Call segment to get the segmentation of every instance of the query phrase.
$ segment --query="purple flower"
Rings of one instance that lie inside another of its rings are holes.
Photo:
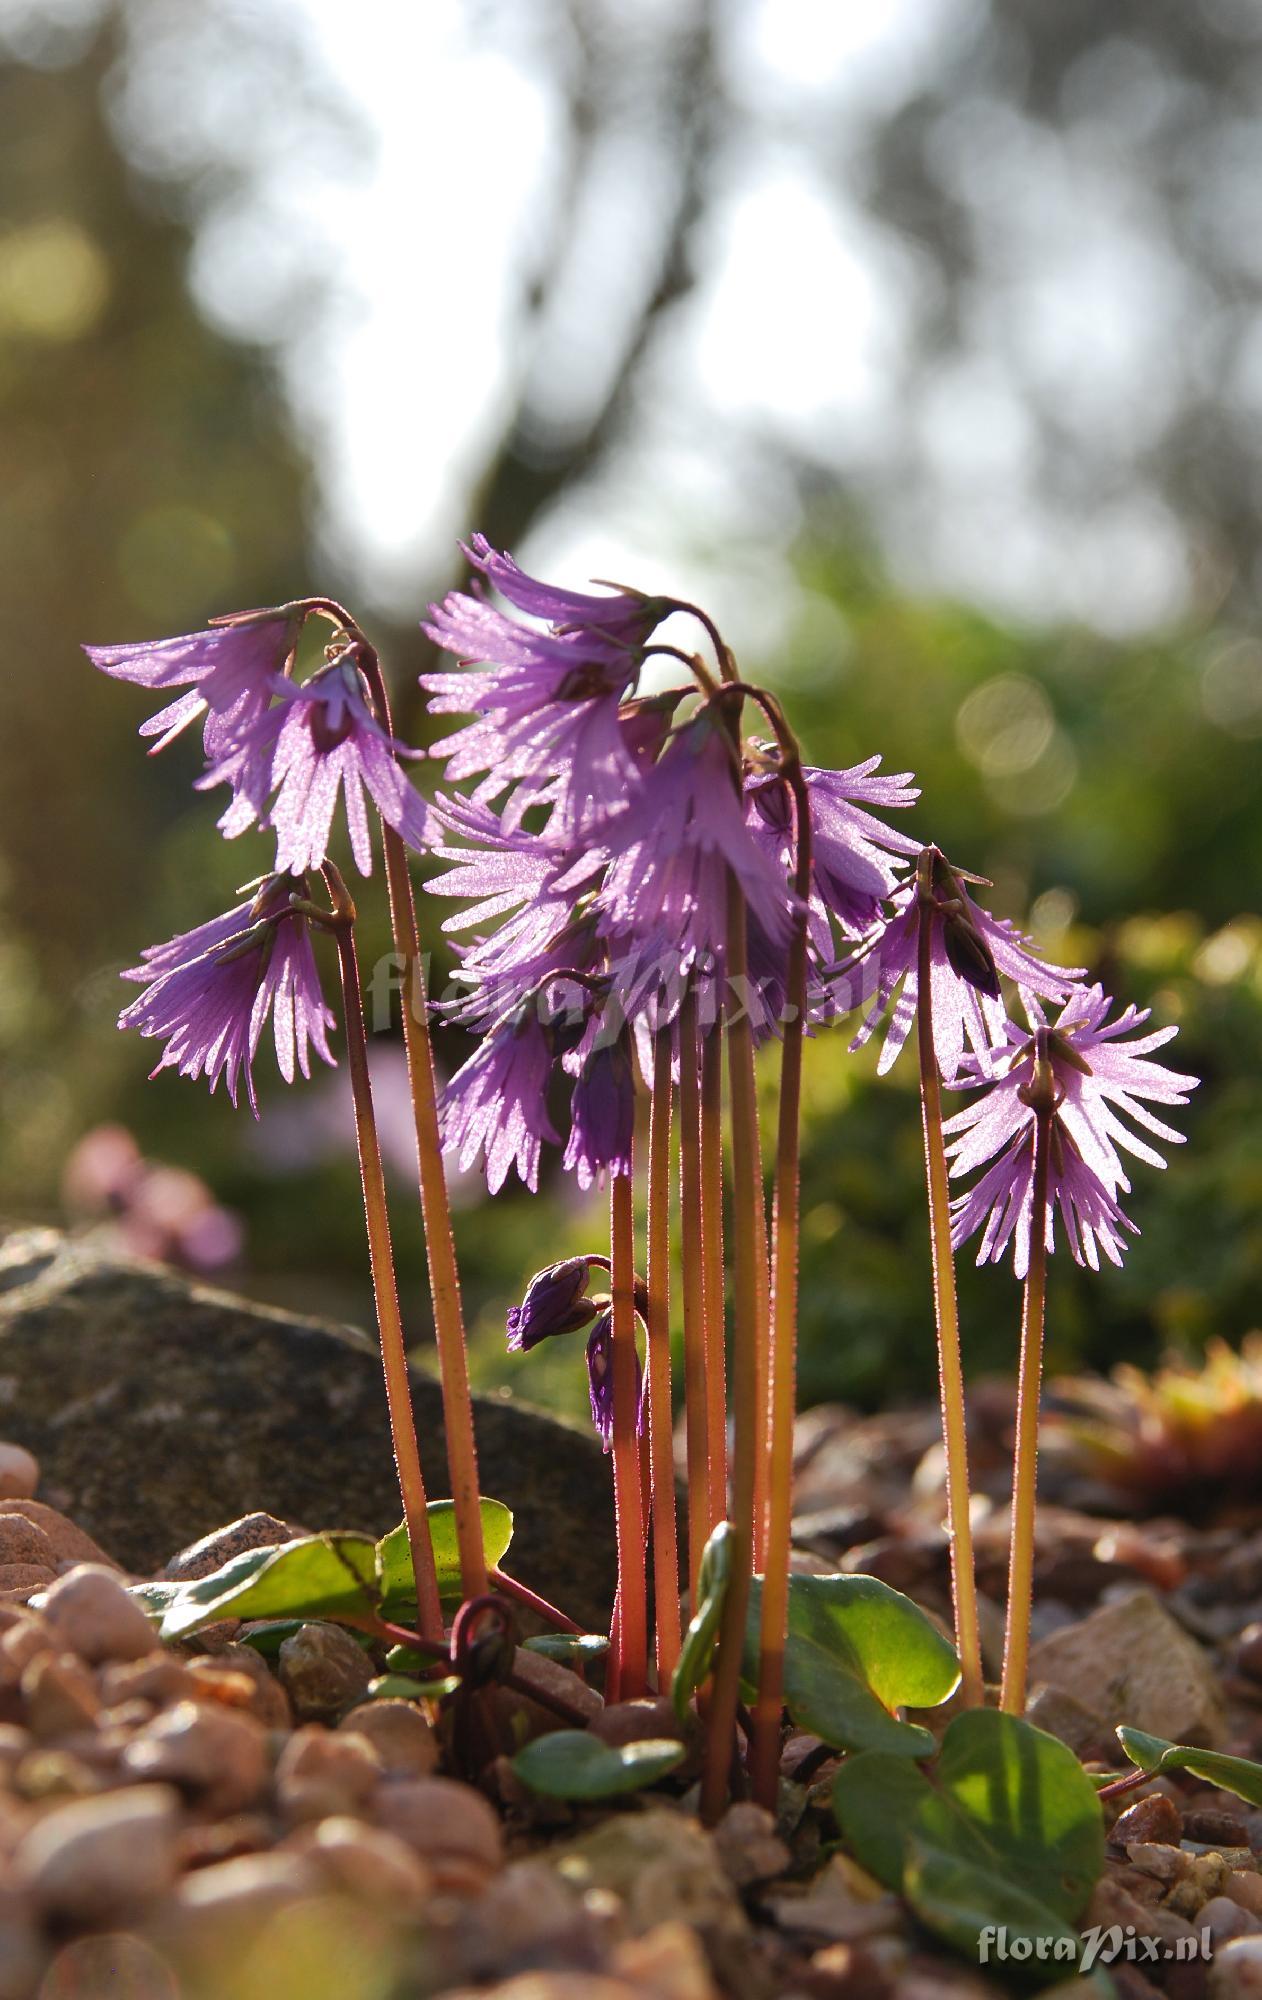
[[[237,797],[223,822],[225,832],[239,832],[261,810],[266,794],[267,762],[239,755],[244,739],[253,735],[265,717],[294,646],[299,619],[292,611],[285,610],[243,614],[199,632],[151,642],[83,648],[95,665],[113,677],[154,689],[189,688],[141,725],[141,736],[156,736],[150,755],[163,749],[192,722],[205,715],[204,748],[210,765],[232,769]]]
[[[616,952],[637,948],[643,955],[688,962],[722,958],[725,943],[728,874],[735,874],[754,921],[775,946],[787,943],[794,903],[781,860],[766,852],[748,829],[734,771],[732,744],[713,702],[682,726],[659,759],[637,784],[627,807],[601,828],[598,847],[560,885],[576,885],[603,860],[608,866],[595,899],[602,931]]]
[[[803,773],[810,805],[813,942],[822,958],[831,955],[830,917],[850,937],[863,937],[880,917],[882,904],[897,886],[901,871],[895,862],[919,854],[921,843],[890,828],[865,807],[873,804],[890,809],[911,807],[919,796],[909,773],[876,776],[880,758],[874,757],[839,772],[805,766]],[[794,866],[793,803],[788,780],[774,772],[756,774],[746,779],[746,823],[756,839],[790,875]]]
[[[145,984],[145,991],[119,1016],[119,1026],[164,1039],[166,1046],[152,1074],[174,1065],[185,1076],[206,1075],[213,1093],[222,1074],[231,1103],[236,1104],[240,1074],[244,1071],[250,1108],[258,1115],[252,1066],[266,1018],[271,1012],[278,1065],[285,1080],[292,1083],[296,1069],[309,1076],[311,1046],[325,1062],[334,1063],[326,1037],[334,1018],[324,1003],[306,918],[289,910],[289,894],[306,890],[303,881],[271,876],[252,900],[167,943],[144,951],[144,963],[122,975]]]
[[[603,1312],[592,1328],[586,1348],[591,1416],[606,1453],[612,1450],[614,1410],[612,1310]],[[636,1429],[638,1435],[642,1433],[644,1417],[643,1369],[637,1349],[636,1358],[637,1406]]]
[[[513,1164],[526,1187],[536,1190],[542,1141],[560,1141],[547,1113],[547,1090],[555,1060],[551,1037],[533,1009],[493,1030],[445,1087],[441,1103],[444,1148],[456,1152],[460,1169],[466,1172],[484,1151],[489,1192],[498,1192]]]
[[[1033,1039],[1007,1022],[1011,1058],[1006,1073],[946,1123],[954,1176],[994,1161],[976,1185],[954,1202],[953,1240],[957,1245],[983,1226],[979,1262],[999,1259],[1015,1236],[1015,1262],[1019,1277],[1028,1269],[1037,1117],[1030,1101],[1031,1083],[1040,1054],[1049,1071],[1056,1098],[1049,1163],[1048,1248],[1052,1246],[1053,1210],[1059,1206],[1073,1257],[1098,1269],[1100,1249],[1115,1264],[1121,1261],[1123,1230],[1136,1230],[1115,1199],[1131,1189],[1118,1147],[1160,1168],[1165,1160],[1118,1115],[1175,1144],[1184,1137],[1145,1108],[1148,1103],[1183,1105],[1198,1080],[1151,1061],[1152,1054],[1178,1032],[1173,1026],[1121,1043],[1120,1038],[1147,1021],[1149,1012],[1129,1007],[1109,1022],[1111,1002],[1100,985],[1074,991],[1051,1028],[1033,996],[1022,995],[1034,1029]],[[970,1081],[980,1080],[976,1066],[970,1064]]]
[[[619,721],[619,703],[638,675],[641,647],[669,606],[627,590],[600,596],[557,590],[528,576],[476,536],[470,558],[518,609],[549,621],[548,631],[526,626],[467,593],[454,592],[432,610],[425,631],[441,648],[465,663],[479,663],[482,671],[444,671],[421,676],[433,713],[471,713],[480,719],[433,745],[434,754],[446,758],[452,782],[489,772],[481,793],[488,799],[515,785],[511,814],[516,821],[532,803],[552,805],[556,832],[569,834],[584,826],[596,812],[615,810],[634,767]]]
[[[873,995],[871,1007],[851,1045],[854,1050],[865,1044],[894,1000],[878,1068],[882,1075],[890,1068],[904,1045],[916,1012],[920,925],[931,924],[931,994],[935,1053],[942,1078],[950,1084],[960,1071],[968,1042],[982,1075],[994,1075],[993,1047],[1005,1037],[1005,1015],[1000,997],[999,974],[1009,977],[1023,989],[1061,1003],[1083,972],[1047,965],[1027,948],[1028,941],[1006,920],[995,920],[970,897],[959,874],[934,847],[922,850],[916,879],[897,891],[893,911],[879,935],[838,969],[831,982],[834,1011],[845,1012]]]
[[[632,589],[612,587],[598,595],[559,588],[527,575],[510,555],[495,551],[485,536],[475,532],[465,550],[471,562],[513,606],[561,631],[578,631],[601,634],[627,646],[640,646],[671,609],[669,600],[648,597]]]
[[[635,1111],[635,1083],[629,1048],[623,1035],[612,1041],[599,1039],[585,1056],[572,1096],[571,1127],[563,1164],[575,1172],[579,1186],[586,1190],[605,1175],[631,1174]]]
[[[224,832],[237,832],[263,811],[260,798],[277,791],[266,821],[277,833],[276,869],[297,872],[319,868],[326,857],[339,790],[344,796],[352,853],[362,875],[372,873],[372,850],[364,794],[369,794],[385,821],[413,846],[422,847],[430,831],[431,813],[400,767],[398,756],[413,754],[390,738],[368,709],[353,645],[299,687],[285,680],[275,686],[282,705],[261,716],[227,756],[198,782],[204,788],[229,779],[244,815]],[[246,782],[243,774],[258,769],[264,775]]]
[[[507,1343],[509,1351],[526,1352],[548,1337],[575,1331],[589,1324],[597,1315],[598,1309],[587,1295],[590,1272],[589,1258],[572,1257],[553,1264],[531,1278],[522,1305],[511,1307],[507,1316]]]

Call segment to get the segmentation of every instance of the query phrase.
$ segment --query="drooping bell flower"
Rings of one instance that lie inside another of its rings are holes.
[[[92,662],[112,677],[156,690],[187,689],[141,725],[140,735],[155,738],[150,755],[161,751],[192,723],[204,716],[204,750],[210,766],[233,765],[235,798],[222,823],[225,832],[238,832],[261,812],[267,794],[268,760],[258,747],[251,756],[243,755],[245,741],[256,737],[291,659],[302,613],[292,608],[238,614],[195,633],[147,642],[83,647]]]
[[[222,1076],[234,1106],[243,1072],[251,1109],[259,1115],[252,1067],[264,1025],[271,1014],[278,1065],[285,1080],[292,1083],[297,1070],[308,1077],[312,1047],[324,1062],[335,1063],[326,1038],[335,1018],[324,1003],[306,916],[290,908],[290,895],[306,893],[302,878],[272,875],[266,879],[253,899],[166,943],[144,951],[142,964],[122,976],[144,984],[143,993],[119,1015],[119,1025],[165,1041],[166,1047],[152,1074],[173,1066],[184,1076],[205,1076],[213,1092]]]
[[[935,1054],[942,1079],[949,1084],[958,1076],[968,1044],[983,1076],[994,1074],[993,1047],[1004,1039],[1005,1019],[999,983],[1001,973],[1029,992],[1062,1003],[1082,976],[1082,970],[1050,966],[1028,949],[1028,940],[1006,920],[996,920],[969,896],[964,877],[934,846],[921,851],[916,879],[896,892],[893,912],[876,938],[840,967],[830,981],[835,1010],[841,1013],[869,1000],[872,1004],[851,1045],[854,1050],[866,1044],[889,1009],[889,1021],[877,1070],[883,1074],[893,1065],[906,1040],[917,1010],[919,942],[922,922],[930,924],[931,994]]]
[[[1109,1023],[1110,1000],[1100,985],[1074,992],[1051,1028],[1034,998],[1025,998],[1034,1036],[1007,1023],[1010,1055],[1006,1070],[961,1111],[945,1121],[953,1177],[992,1162],[973,1188],[953,1201],[953,1241],[957,1247],[982,1228],[978,1262],[999,1261],[1011,1242],[1018,1277],[1027,1272],[1032,1229],[1035,1150],[1038,1116],[1031,1081],[1040,1059],[1049,1073],[1055,1101],[1051,1116],[1046,1241],[1052,1249],[1054,1214],[1059,1209],[1073,1257],[1097,1269],[1100,1253],[1120,1265],[1126,1231],[1137,1233],[1135,1224],[1122,1212],[1116,1197],[1131,1190],[1118,1147],[1160,1168],[1166,1162],[1124,1119],[1174,1144],[1184,1136],[1151,1114],[1146,1104],[1183,1105],[1198,1080],[1151,1061],[1152,1054],[1178,1032],[1173,1026],[1124,1042],[1119,1039],[1148,1020],[1148,1013],[1129,1006]],[[981,1080],[975,1065],[969,1081]]]
[[[878,775],[879,755],[841,771],[805,766],[802,773],[810,805],[811,857],[811,922],[813,942],[821,958],[831,956],[830,919],[846,935],[857,938],[868,934],[881,915],[881,906],[899,884],[902,863],[920,852],[920,842],[885,825],[868,807],[904,810],[920,797],[909,773]],[[750,774],[745,780],[746,822],[755,839],[791,874],[794,866],[793,801],[788,780],[775,770]]]
[[[788,941],[793,902],[783,866],[750,834],[736,780],[733,748],[718,699],[682,725],[658,760],[634,787],[627,808],[600,827],[597,849],[567,878],[577,886],[603,860],[606,872],[595,897],[601,928],[616,952],[634,942],[647,956],[676,957],[681,964],[722,960],[726,939],[728,871],[732,871],[763,934],[779,947]]]
[[[265,794],[277,793],[264,821],[277,831],[277,870],[305,871],[319,869],[327,855],[339,791],[344,797],[351,848],[358,870],[365,876],[372,871],[372,846],[364,794],[370,797],[385,821],[415,848],[423,846],[431,829],[430,811],[399,765],[399,757],[417,755],[392,739],[369,710],[353,644],[349,645],[301,686],[283,680],[276,689],[281,704],[260,719],[231,755],[205,774],[198,784],[207,788],[227,779],[242,798],[241,767],[260,757],[266,768]]]
[[[571,1100],[571,1127],[563,1162],[585,1190],[608,1175],[631,1173],[635,1115],[635,1083],[629,1039],[623,1032],[613,1038],[598,1036],[582,1062]]]
[[[598,1316],[599,1309],[588,1295],[590,1259],[579,1256],[562,1260],[535,1274],[529,1282],[523,1302],[509,1309],[507,1317],[507,1347],[511,1352],[528,1352],[546,1338],[579,1330],[588,1325]]]
[[[531,804],[551,805],[555,831],[568,837],[605,812],[616,811],[634,767],[619,724],[619,704],[638,676],[642,646],[669,606],[626,590],[598,596],[557,590],[530,577],[478,536],[470,558],[515,607],[548,622],[547,630],[527,625],[465,592],[453,592],[432,609],[424,629],[437,645],[463,663],[463,671],[443,670],[421,676],[433,714],[468,713],[479,719],[433,745],[433,754],[447,759],[447,777],[453,782],[490,773],[480,791],[487,799],[515,786],[509,814],[515,824]]]
[[[498,1193],[513,1165],[527,1188],[537,1190],[542,1141],[560,1142],[547,1111],[547,1093],[556,1058],[553,1040],[537,1009],[528,1007],[490,1032],[443,1090],[440,1106],[444,1149],[455,1153],[461,1171],[467,1171],[484,1154],[488,1190]]]

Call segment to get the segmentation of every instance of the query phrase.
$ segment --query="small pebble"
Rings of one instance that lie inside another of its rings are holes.
[[[32,1498],[39,1482],[40,1471],[39,1464],[34,1455],[17,1443],[0,1443],[0,1498]]]
[[[136,1733],[122,1755],[123,1768],[134,1777],[171,1782],[195,1795],[205,1810],[226,1816],[252,1805],[264,1789],[268,1777],[267,1734],[251,1716],[194,1701],[181,1701]]]
[[[1199,1808],[1189,1807],[1184,1810],[1182,1817],[1184,1839],[1217,1847],[1249,1847],[1248,1832],[1243,1819],[1230,1811],[1219,1808]]]
[[[1216,1954],[1209,1974],[1208,1991],[1211,2000],[1262,2000],[1262,1937],[1251,1936],[1230,1941]]]
[[[467,1785],[445,1778],[388,1782],[381,1786],[372,1805],[375,1824],[398,1836],[432,1865],[439,1886],[480,1886],[486,1876],[499,1868],[502,1858],[502,1836],[499,1818],[484,1797]]]
[[[248,1677],[252,1683],[251,1713],[268,1729],[290,1729],[293,1719],[289,1698],[264,1659],[253,1647],[242,1643],[228,1643],[219,1648],[212,1658],[190,1662],[190,1670],[196,1677],[213,1676],[216,1671]]]
[[[0,1521],[22,1519],[42,1530],[51,1544],[57,1562],[81,1562],[98,1563],[115,1570],[121,1567],[76,1523],[57,1510],[37,1500],[21,1498],[17,1499],[0,1499]]]
[[[789,1850],[776,1833],[774,1814],[751,1802],[740,1802],[730,1807],[715,1829],[715,1842],[720,1861],[730,1880],[742,1891],[783,1874],[791,1859]]]
[[[1246,1627],[1239,1640],[1236,1658],[1236,1664],[1239,1672],[1256,1683],[1262,1684],[1262,1623],[1253,1623]]]
[[[100,1670],[98,1682],[103,1702],[111,1708],[137,1698],[160,1706],[165,1706],[190,1695],[195,1686],[186,1665],[169,1653],[161,1651],[131,1662],[109,1662]]]
[[[436,1770],[439,1760],[439,1747],[433,1728],[417,1706],[404,1700],[387,1699],[360,1704],[337,1725],[339,1732],[351,1732],[370,1743],[384,1772],[391,1777],[414,1778],[428,1777]]]
[[[1124,1810],[1114,1824],[1109,1837],[1116,1846],[1127,1847],[1132,1843],[1150,1843],[1177,1844],[1183,1830],[1182,1818],[1178,1808],[1164,1792],[1155,1791]]]
[[[1130,1865],[1142,1874],[1164,1884],[1171,1884],[1180,1881],[1191,1872],[1193,1858],[1181,1847],[1159,1842],[1129,1842],[1126,1849]]]
[[[1233,1899],[1224,1894],[1213,1897],[1203,1905],[1197,1916],[1198,1926],[1209,1928],[1215,1953],[1232,1938],[1247,1935],[1262,1935],[1262,1922]]]
[[[1254,1869],[1233,1869],[1222,1892],[1253,1914],[1262,1917],[1262,1875]]]
[[[30,1563],[7,1563],[0,1566],[0,1600],[19,1604],[23,1604],[32,1596],[48,1587],[55,1579],[56,1572],[47,1566]]]
[[[302,1532],[269,1513],[256,1510],[218,1529],[180,1550],[166,1565],[162,1575],[169,1580],[189,1581],[210,1575],[233,1557],[257,1548],[283,1544],[296,1538]]]
[[[93,1727],[101,1706],[92,1678],[85,1666],[72,1654],[56,1654],[42,1650],[29,1661],[22,1674],[21,1689],[25,1705],[25,1719],[33,1735],[42,1741],[54,1740]]]
[[[40,1984],[46,1952],[26,1899],[14,1886],[0,1883],[0,2000],[27,2000],[34,1994],[48,1995],[50,1989]]]
[[[43,1529],[22,1515],[0,1515],[0,1573],[14,1566],[42,1566],[55,1573],[55,1566],[59,1558],[54,1543]]]
[[[316,1821],[332,1815],[343,1815],[363,1806],[375,1791],[382,1777],[381,1764],[369,1741],[354,1734],[330,1731],[321,1724],[302,1725],[286,1740],[275,1769],[276,1794],[285,1817],[292,1824]]]
[[[606,1744],[619,1747],[638,1741],[661,1740],[684,1741],[684,1730],[669,1698],[652,1696],[611,1704],[595,1713],[588,1727],[590,1733]]]
[[[175,1836],[178,1808],[177,1796],[166,1787],[143,1785],[56,1807],[38,1821],[18,1847],[14,1869],[37,1907],[48,1917],[79,1923],[113,1922],[153,1901],[169,1888],[175,1877]]]
[[[100,1565],[80,1564],[69,1570],[50,1587],[42,1605],[44,1619],[60,1645],[94,1666],[109,1661],[129,1663],[160,1650],[158,1636],[136,1600],[130,1596],[116,1573]]]
[[[364,1696],[375,1671],[371,1659],[344,1629],[329,1623],[309,1622],[280,1644],[277,1674],[289,1697],[297,1721],[336,1720]]]
[[[428,1900],[433,1890],[433,1876],[425,1863],[402,1838],[349,1816],[329,1816],[316,1827],[310,1846],[304,1850],[319,1866],[333,1885],[369,1902],[381,1904],[401,1913]]]

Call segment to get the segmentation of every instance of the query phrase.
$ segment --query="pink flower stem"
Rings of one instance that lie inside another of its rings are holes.
[[[1036,1525],[1038,1439],[1047,1271],[1047,1199],[1052,1122],[1056,1110],[1050,1066],[1040,1048],[1029,1093],[1035,1104],[1035,1146],[1031,1212],[1029,1265],[1024,1288],[1019,1371],[1007,1615],[1000,1706],[1006,1713],[1023,1714],[1027,1691]]]
[[[695,987],[690,983],[681,1005],[679,1020],[680,1103],[680,1205],[689,1561],[690,1593],[695,1604],[701,1554],[713,1526],[710,1501],[711,1471],[707,1454],[707,1416],[709,1395],[702,1210],[700,1064]]]
[[[612,1174],[610,1181],[612,1318],[612,1442],[618,1570],[616,1632],[611,1628],[611,1652],[616,1651],[617,1699],[626,1700],[644,1695],[647,1687],[647,1599],[644,1557],[645,1525],[637,1419],[637,1379],[635,1334],[634,1203],[632,1174]]]
[[[800,1202],[800,1125],[803,1048],[807,987],[807,926],[811,863],[809,797],[795,749],[784,770],[794,793],[796,825],[795,893],[799,903],[789,955],[786,1018],[782,1040],[775,1195],[770,1374],[770,1413],[768,1519],[761,1612],[759,1674],[750,1759],[753,1800],[774,1812],[778,1785],[791,1547]]]
[[[343,997],[343,1015],[378,1329],[395,1461],[417,1590],[420,1636],[442,1642],[443,1624],[418,1443],[415,1428],[382,1165],[371,1090],[360,980],[354,936],[355,907],[338,869],[328,861],[322,869],[334,911],[330,926],[336,942]]]
[[[659,1690],[667,1689],[677,1661],[681,1642],[678,1545],[671,1389],[670,1303],[670,1175],[672,1119],[672,1032],[663,1026],[655,1031],[647,1187],[647,1289],[648,1403],[657,1681]]]
[[[752,1028],[743,997],[747,970],[747,925],[744,898],[735,876],[728,872],[725,1013],[731,1107],[734,1268],[734,1312],[732,1366],[734,1436],[731,1514],[731,1571],[721,1619],[701,1788],[701,1818],[710,1826],[719,1819],[729,1792],[754,1551],[755,1466],[766,1431],[758,1401],[761,1296],[765,1288],[765,1266],[760,1280],[757,1214],[762,1206]]]
[[[964,1393],[940,1087],[932,1024],[932,924],[940,920],[922,897],[918,932],[917,1023],[922,1114],[947,1492],[947,1506],[955,1632],[961,1670],[961,1700],[965,1707],[980,1706],[985,1700],[969,1500],[969,1478]]]

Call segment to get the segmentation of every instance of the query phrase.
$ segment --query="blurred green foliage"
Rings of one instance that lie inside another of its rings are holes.
[[[133,732],[150,703],[92,673],[78,645],[191,628],[219,610],[340,586],[309,568],[308,465],[285,420],[268,356],[227,342],[197,320],[184,285],[188,234],[170,200],[130,179],[104,129],[97,90],[111,51],[105,43],[73,70],[39,72],[0,65],[0,546],[0,606],[7,643],[0,675],[0,1215],[57,1219],[62,1163],[78,1136],[106,1118],[129,1125],[149,1154],[196,1168],[249,1225],[243,1285],[285,1304],[363,1319],[370,1313],[358,1191],[340,1073],[293,1095],[264,1073],[262,1126],[170,1075],[146,1086],[151,1051],[114,1033],[118,972],[141,948],[224,908],[236,883],[267,864],[266,840],[218,841],[215,802],[188,789],[199,763],[191,742],[148,764]],[[1057,1258],[1049,1321],[1050,1365],[1153,1357],[1161,1345],[1238,1336],[1257,1319],[1262,1286],[1262,877],[1256,641],[1204,628],[1119,646],[1082,631],[1008,631],[963,607],[901,597],[865,555],[862,526],[818,507],[797,549],[798,607],[775,656],[742,663],[780,688],[813,762],[842,765],[881,750],[890,769],[914,768],[925,792],[910,824],[993,882],[996,909],[1032,924],[1040,945],[1181,1026],[1176,1062],[1206,1079],[1181,1121],[1190,1142],[1163,1176],[1139,1166],[1131,1209],[1143,1230],[1123,1272],[1093,1277]],[[934,1374],[917,1108],[910,1055],[878,1084],[871,1051],[851,1059],[841,1028],[808,1049],[803,1175],[802,1396],[878,1400],[929,1389]],[[477,1378],[577,1411],[586,1400],[580,1342],[551,1341],[527,1360],[503,1354],[503,1314],[533,1270],[570,1250],[602,1247],[602,1201],[577,1198],[553,1166],[542,1195],[508,1194],[489,1207],[473,1185],[456,1189]],[[961,1272],[966,1351],[974,1367],[1011,1367],[1020,1301],[1010,1273]],[[417,1209],[401,1178],[398,1236],[406,1309],[419,1340],[427,1328]],[[374,629],[403,685],[418,640],[380,625]],[[363,895],[368,965],[387,945],[372,890]],[[383,1073],[383,1124],[400,1123],[398,1064]],[[449,1068],[468,1052],[462,1036],[443,1036],[439,1055]],[[775,1051],[763,1058],[770,1148]]]

